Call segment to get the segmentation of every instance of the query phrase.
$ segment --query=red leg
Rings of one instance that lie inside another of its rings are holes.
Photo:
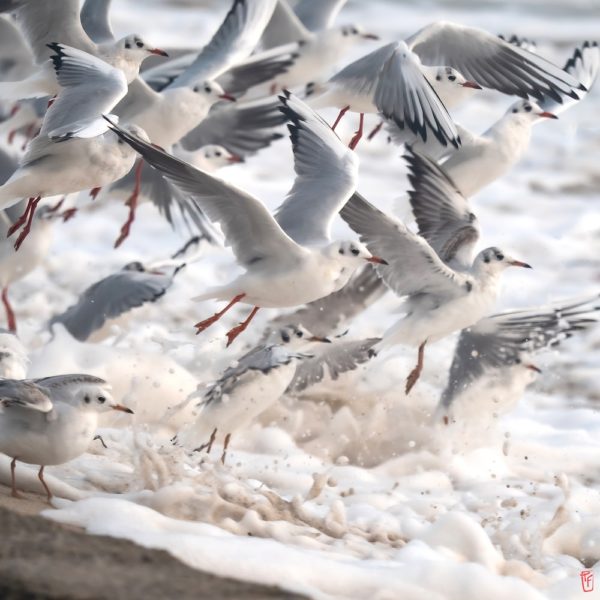
[[[29,141],[30,140],[37,136],[36,129],[36,122],[32,122],[26,129],[25,134],[25,141],[22,146],[21,150],[25,150]]]
[[[364,118],[364,113],[360,113],[359,122],[359,127],[352,139],[348,147],[353,150],[355,149],[363,134]]]
[[[45,481],[43,476],[44,466],[40,466],[39,472],[38,473],[38,477],[42,484],[47,494],[47,500],[49,504],[51,499],[52,499],[53,495],[50,490]]]
[[[224,465],[225,463],[227,452],[231,437],[231,433],[228,433],[225,437],[224,441],[224,445],[222,454],[221,459],[222,464]]]
[[[141,178],[143,162],[140,158],[135,168],[135,185],[132,193],[126,202],[129,207],[129,214],[127,219],[121,229],[120,235],[114,245],[115,248],[119,247],[129,235],[131,226],[135,219],[136,211],[141,185]]]
[[[7,237],[11,236],[20,228],[26,223],[32,205],[35,200],[36,199],[32,197],[28,199],[28,202],[24,212],[22,214],[12,225],[8,230]]]
[[[40,195],[30,203],[30,208],[28,217],[24,227],[23,228],[14,245],[15,251],[18,251],[20,247],[30,232],[34,217],[37,206],[41,198]]]
[[[237,303],[241,301],[245,296],[245,292],[236,296],[228,303],[226,307],[212,316],[196,324],[195,326],[197,330],[196,334],[198,334],[206,329],[217,321],[230,309]]]
[[[78,210],[75,206],[72,208],[67,209],[64,211],[59,216],[62,218],[64,223],[68,222],[70,220],[75,216]]]
[[[11,333],[16,333],[17,329],[16,324],[16,318],[8,297],[8,286],[3,288],[1,297],[6,312],[8,328]]]
[[[261,307],[255,306],[252,310],[249,315],[244,321],[233,328],[227,333],[227,338],[228,340],[227,345],[228,348],[236,338],[245,330],[260,308]]]
[[[57,203],[53,206],[48,208],[47,211],[51,213],[54,213],[58,211],[62,206],[67,196],[63,196],[58,203]]]
[[[418,380],[422,371],[423,367],[424,359],[424,350],[426,343],[426,341],[419,346],[418,353],[418,359],[417,364],[414,369],[410,373],[406,382],[405,392],[407,396]]]
[[[349,106],[345,106],[345,107],[341,109],[338,115],[331,128],[334,131],[344,115],[348,111],[350,107]]]
[[[378,134],[381,129],[383,125],[383,121],[380,121],[378,125],[368,134],[367,139],[369,141],[370,141]]]
[[[15,474],[16,464],[16,458],[13,458],[10,464],[11,468],[11,495],[16,498],[22,498],[22,497],[18,492],[16,486],[16,478]]]
[[[89,194],[92,199],[95,200],[96,200],[97,197],[102,188],[100,187],[95,187],[91,189]]]

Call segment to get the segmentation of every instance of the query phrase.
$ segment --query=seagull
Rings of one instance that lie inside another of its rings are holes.
[[[15,333],[0,328],[0,379],[24,379],[26,376],[27,368],[29,363],[28,354],[26,349]]]
[[[588,299],[556,303],[549,306],[507,311],[482,319],[470,327],[462,331],[456,346],[446,386],[441,397],[437,413],[448,423],[450,412],[456,402],[466,402],[466,396],[477,397],[479,405],[482,397],[493,399],[495,403],[510,399],[512,404],[522,393],[525,387],[531,380],[531,373],[541,373],[540,369],[531,363],[531,356],[545,348],[553,347],[576,332],[587,329],[598,321],[592,315],[600,309],[597,295]],[[475,389],[480,391],[485,388],[485,394],[478,393],[474,396]]]
[[[585,87],[573,77],[545,59],[508,43],[482,30],[442,21],[427,26],[404,41],[393,42],[382,47],[342,69],[327,82],[323,92],[310,101],[313,107],[335,106],[341,110],[334,127],[348,110],[361,114],[358,130],[351,142],[353,148],[361,138],[364,113],[378,113],[425,141],[432,134],[442,146],[459,146],[460,139],[443,99],[440,98],[441,84],[445,86],[448,79],[442,76],[440,69],[453,68],[455,93],[441,92],[447,103],[456,93],[461,100],[467,91],[481,87],[494,89],[506,94],[541,100],[549,97],[561,103],[564,96],[578,98],[577,91],[585,91]]]
[[[244,162],[244,158],[239,155],[231,153],[223,146],[216,144],[209,144],[200,148],[195,151],[188,151],[179,146],[175,147],[173,153],[175,156],[186,162],[207,173],[214,173],[227,166]]]
[[[202,395],[201,410],[195,422],[177,434],[176,441],[191,450],[200,451],[205,449],[210,453],[218,431],[225,433],[223,452],[221,459],[224,462],[232,434],[247,427],[262,413],[280,399],[293,377],[298,362],[311,356],[293,349],[311,342],[330,342],[327,338],[316,337],[302,327],[288,326],[272,334],[268,343],[259,345],[244,355],[232,366],[225,370],[221,377]],[[198,397],[199,391],[192,393],[190,399]]]
[[[10,232],[24,224],[23,230],[15,244],[17,249],[28,234],[36,207],[42,197],[66,194],[103,186],[117,180],[131,170],[137,155],[110,130],[100,114],[110,111],[127,90],[127,84],[122,72],[93,56],[61,44],[50,44],[54,52],[52,59],[58,78],[65,86],[47,112],[40,132],[30,143],[18,169],[0,189],[0,209],[12,206],[23,198],[29,198],[26,210]],[[144,131],[131,124],[128,129],[140,136],[146,137]]]
[[[150,45],[137,34],[129,35],[119,40],[110,40],[101,44],[94,43],[82,28],[79,16],[79,0],[62,0],[58,2],[40,2],[36,0],[0,0],[0,12],[15,12],[18,24],[33,52],[35,60],[39,67],[35,72],[24,80],[0,83],[0,98],[12,98],[17,99],[35,96],[52,96],[59,93],[62,84],[58,81],[52,68],[48,46],[58,41],[62,44],[80,50],[96,57],[122,72],[127,82],[131,82],[137,77],[140,66],[144,59],[152,55],[166,56],[166,52]]]
[[[77,302],[62,313],[55,316],[49,322],[50,328],[56,323],[62,324],[74,338],[82,342],[86,341],[93,333],[101,329],[108,320],[115,319],[137,307],[156,301],[164,295],[172,284],[175,276],[184,265],[180,264],[170,274],[151,267],[147,268],[138,260],[126,265],[120,270],[96,282],[82,293]]]
[[[360,237],[370,251],[386,255],[390,267],[378,268],[379,274],[390,289],[400,296],[407,297],[402,306],[405,317],[388,329],[376,350],[399,343],[418,347],[418,362],[407,378],[405,391],[408,395],[422,372],[425,345],[471,325],[488,313],[497,299],[500,274],[509,266],[532,268],[527,264],[516,260],[497,247],[485,248],[472,260],[474,247],[479,237],[479,230],[476,217],[470,210],[466,200],[435,163],[411,150],[405,157],[411,172],[409,179],[412,186],[409,196],[420,234],[413,233],[400,221],[381,212],[358,194],[354,194],[339,214]]]
[[[220,224],[227,242],[232,248],[238,262],[247,271],[228,284],[210,289],[195,299],[217,299],[229,301],[224,309],[196,325],[198,334],[216,322],[238,302],[253,305],[253,309],[245,320],[227,333],[228,346],[244,331],[261,307],[279,308],[297,306],[325,296],[343,287],[357,267],[366,261],[385,265],[384,259],[370,253],[358,241],[331,241],[330,232],[332,220],[355,189],[358,166],[356,155],[343,145],[327,124],[306,105],[288,92],[281,96],[282,110],[290,122],[288,126],[293,148],[297,178],[285,201],[273,217],[261,202],[248,194],[193,167],[138,139],[113,124],[112,129],[143,156],[145,160],[186,193],[192,196],[211,220]]]
[[[29,380],[0,379],[0,451],[11,458],[12,497],[19,497],[16,486],[15,470],[17,461],[39,465],[38,477],[47,494],[48,501],[52,500],[52,493],[44,480],[44,468],[49,465],[63,464],[77,457],[86,451],[96,432],[99,414],[112,409],[132,414],[132,410],[115,402],[111,396],[107,382],[94,376],[82,374],[68,374]]]
[[[44,206],[39,209],[32,221],[29,243],[18,253],[11,241],[7,239],[8,233],[13,227],[26,203],[22,203],[4,211],[0,210],[0,281],[1,299],[5,310],[7,326],[10,332],[17,332],[17,322],[16,315],[9,298],[9,287],[26,276],[41,264],[47,255],[52,241],[52,226],[54,217],[59,216],[49,208]]]

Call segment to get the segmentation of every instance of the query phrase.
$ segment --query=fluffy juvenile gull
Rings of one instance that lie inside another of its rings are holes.
[[[63,464],[86,452],[95,435],[98,423],[98,415],[109,410],[115,410],[132,413],[131,409],[116,403],[110,395],[108,382],[90,375],[72,374],[29,380],[0,380],[0,451],[11,458],[11,472],[12,496],[18,497],[15,474],[16,462],[19,461],[40,466],[38,476],[47,494],[48,502],[53,496],[45,481],[43,475],[45,466]]]
[[[449,372],[447,384],[442,394],[437,412],[447,423],[452,405],[460,400],[472,388],[485,389],[485,396],[493,399],[501,396],[511,405],[515,402],[531,379],[530,372],[541,372],[531,361],[531,357],[545,348],[553,347],[578,331],[584,330],[597,323],[597,312],[600,308],[598,295],[591,298],[576,301],[557,303],[549,306],[508,311],[484,318],[460,333]]]
[[[419,235],[412,232],[400,221],[381,212],[358,194],[354,195],[339,213],[372,252],[384,254],[390,265],[377,271],[390,289],[400,296],[407,297],[401,306],[405,316],[385,332],[378,349],[399,343],[419,347],[417,365],[408,376],[406,390],[407,395],[418,379],[423,367],[424,350],[427,342],[436,341],[455,331],[468,327],[488,313],[496,300],[501,273],[509,266],[531,267],[525,263],[514,259],[496,247],[487,248],[472,259],[474,247],[479,237],[477,221],[465,199],[434,162],[410,151],[406,158],[412,173],[410,180],[413,187],[409,194],[419,229]]]
[[[237,302],[253,305],[252,311],[244,321],[228,332],[228,346],[246,328],[260,307],[293,307],[321,298],[343,287],[357,267],[366,261],[380,263],[386,262],[370,253],[360,244],[352,241],[331,241],[330,232],[332,221],[355,188],[358,164],[355,154],[344,146],[325,122],[301,101],[287,93],[281,97],[282,109],[290,121],[289,127],[293,148],[297,178],[285,201],[273,217],[262,203],[248,194],[193,167],[132,136],[115,126],[114,130],[167,178],[195,199],[210,219],[220,224],[227,242],[232,248],[238,262],[246,271],[229,284],[211,289],[200,295],[198,299],[218,299],[230,301],[224,309],[196,325],[199,333],[218,320]]]

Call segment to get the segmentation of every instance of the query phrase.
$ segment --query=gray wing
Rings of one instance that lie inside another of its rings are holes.
[[[12,10],[16,9],[17,22],[34,53],[36,62],[41,63],[47,60],[51,53],[47,45],[51,43],[60,43],[92,54],[96,54],[96,46],[85,32],[81,24],[80,15],[79,0],[9,0],[8,5],[13,5]],[[4,11],[4,2],[0,6],[0,10]]]
[[[267,49],[278,47],[289,43],[307,39],[310,35],[309,31],[302,23],[295,13],[290,7],[286,0],[278,0],[268,24],[264,30],[260,41],[262,48]]]
[[[234,0],[232,5],[223,22],[209,43],[203,48],[194,61],[185,71],[172,82],[169,87],[175,87],[193,85],[198,82],[214,79],[231,67],[249,56],[257,44],[273,12],[277,0]]]
[[[336,331],[343,323],[347,322],[375,302],[387,292],[387,288],[372,265],[366,265],[363,269],[356,273],[342,289],[321,299],[312,302],[290,314],[283,314],[270,321],[267,333],[287,325],[302,326],[315,335],[325,337]]]
[[[57,390],[61,388],[69,388],[83,384],[93,384],[103,386],[109,386],[108,382],[101,378],[87,374],[65,374],[63,375],[59,375],[33,379],[32,381],[37,385],[50,390]]]
[[[200,207],[193,201],[189,195],[184,193],[163,176],[161,172],[155,169],[146,167],[141,170],[140,189],[141,195],[149,199],[172,227],[176,228],[182,220],[188,229],[195,230],[198,234],[211,243],[216,243],[220,236],[208,220]],[[110,186],[110,191],[120,191],[131,194],[136,184],[135,166],[128,174]]]
[[[439,299],[450,299],[463,295],[471,283],[471,278],[456,272],[445,264],[426,240],[407,229],[403,223],[381,212],[356,192],[340,212],[341,216],[355,232],[359,234],[362,242],[366,244],[370,252],[386,260],[389,265],[377,265],[377,271],[388,287],[399,296],[421,294],[429,294]]]
[[[110,11],[111,0],[85,0],[84,4],[81,10],[80,17],[81,23],[85,31],[94,42],[99,44],[113,41],[115,37],[111,27],[109,15]]]
[[[489,371],[520,364],[526,355],[546,347],[554,346],[577,331],[585,329],[598,321],[591,316],[593,312],[600,310],[597,295],[591,299],[533,309],[510,311],[482,319],[471,327],[462,331],[457,344],[446,387],[443,392],[440,402],[441,406],[448,407],[459,394]]]
[[[231,393],[234,390],[242,376],[250,371],[259,371],[265,374],[274,368],[289,363],[296,355],[289,352],[281,346],[275,345],[261,345],[254,348],[237,360],[235,365],[226,369],[222,375],[208,390],[203,399],[202,404],[208,404],[220,400],[223,395]]]
[[[416,53],[424,64],[431,66],[450,66],[458,70],[464,77],[477,83],[482,86],[494,89],[506,94],[522,97],[532,96],[541,102],[544,98],[552,98],[558,102],[562,101],[563,96],[578,98],[577,90],[586,90],[575,78],[550,62],[535,54],[509,43],[494,35],[479,29],[447,22],[436,22],[422,29],[409,38],[407,42],[412,51]]]
[[[311,31],[316,32],[325,29],[331,28],[338,14],[348,0],[300,0],[294,7],[294,11],[302,23],[306,27]]]
[[[50,397],[38,386],[35,380],[20,380],[0,379],[0,411],[5,408],[16,406],[46,413],[51,411],[53,407]]]
[[[81,341],[87,340],[92,333],[104,326],[107,320],[116,318],[143,304],[155,301],[164,295],[172,283],[173,279],[172,275],[167,275],[129,270],[122,270],[107,277],[97,282],[82,293],[77,303],[69,308],[63,313],[52,318],[50,325],[57,323],[63,324],[73,337]]]
[[[327,374],[333,380],[337,380],[341,374],[354,370],[360,365],[365,363],[373,356],[372,347],[379,342],[381,338],[372,338],[364,340],[340,341],[325,348],[316,356],[302,360],[298,364],[293,378],[286,391],[289,394],[296,394],[322,381]]]
[[[224,146],[229,152],[241,156],[250,155],[267,146],[273,141],[284,136],[276,130],[286,122],[286,117],[279,109],[281,105],[279,101],[269,98],[245,103],[232,103],[226,107],[211,111],[201,123],[181,140],[181,144],[185,150],[193,151],[210,144],[218,144]]]
[[[40,133],[54,139],[67,139],[73,137],[94,137],[102,133],[102,129],[107,130],[108,126],[102,119],[102,114],[107,113],[126,95],[128,87],[124,73],[92,55],[62,44],[52,43],[48,45],[53,51],[52,60],[58,81],[63,88],[45,116]]]
[[[409,181],[412,187],[408,193],[412,209],[419,229],[419,233],[432,247],[446,264],[455,263],[466,269],[472,265],[474,248],[479,238],[479,228],[477,218],[470,210],[469,203],[439,166],[429,159],[409,149],[404,157],[409,167]]]
[[[307,252],[284,233],[264,205],[252,196],[192,166],[137,138],[115,125],[111,125],[112,129],[151,165],[162,172],[165,177],[172,182],[181,190],[194,198],[211,221],[218,222],[239,263],[247,267],[258,264],[289,267],[290,263],[303,258]]]
[[[358,176],[358,159],[355,153],[342,143],[330,126],[310,108],[297,98],[286,91],[280,99],[283,104],[281,110],[290,122],[288,126],[294,154],[295,181],[283,204],[276,210],[275,217],[280,226],[292,239],[303,245],[320,245],[329,243],[331,226],[334,218],[356,188]]]
[[[590,42],[586,41],[580,46],[575,49],[572,55],[567,61],[564,67],[564,71],[572,75],[586,87],[589,92],[595,83],[600,71],[600,48],[596,42]],[[551,99],[546,99],[539,104],[543,110],[558,114],[569,108],[587,95],[587,92],[579,92],[579,99],[567,98],[561,104]]]

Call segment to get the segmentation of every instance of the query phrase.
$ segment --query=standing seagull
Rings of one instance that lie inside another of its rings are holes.
[[[372,252],[381,252],[388,259],[389,267],[379,270],[380,275],[389,288],[400,296],[408,296],[402,305],[406,316],[386,331],[379,348],[399,343],[419,347],[417,364],[407,378],[406,391],[408,395],[422,372],[425,345],[471,325],[490,311],[496,301],[500,275],[509,266],[532,268],[525,263],[515,260],[496,247],[487,248],[472,259],[474,247],[479,237],[477,221],[466,200],[434,162],[413,152],[406,156],[411,171],[410,180],[413,187],[409,194],[419,229],[419,235],[412,232],[400,221],[384,214],[356,193],[341,211],[341,215]]]
[[[185,192],[193,197],[210,219],[220,224],[227,242],[231,246],[239,264],[247,271],[227,285],[211,289],[196,299],[217,299],[230,301],[224,309],[196,325],[199,333],[217,321],[237,302],[253,305],[252,311],[244,321],[227,333],[228,345],[245,329],[261,307],[279,308],[297,306],[326,296],[344,286],[358,266],[366,261],[385,265],[384,260],[369,253],[361,244],[351,241],[331,241],[330,232],[333,219],[355,189],[358,166],[356,155],[346,148],[326,123],[300,100],[287,93],[281,99],[283,111],[291,122],[288,126],[293,148],[297,177],[286,199],[273,217],[261,202],[248,194],[193,167],[140,140],[114,125],[113,130],[142,155],[144,159]]]
[[[38,477],[47,494],[48,502],[53,497],[43,477],[45,466],[65,463],[84,453],[93,439],[98,425],[98,414],[110,410],[117,410],[132,414],[132,410],[115,402],[110,395],[107,382],[94,376],[77,374],[56,376],[30,380],[0,380],[0,451],[11,458],[11,472],[12,496],[19,497],[16,486],[15,470],[17,461],[39,465]]]
[[[110,40],[97,45],[86,33],[81,25],[79,13],[79,0],[68,0],[40,2],[36,0],[0,0],[0,12],[15,12],[18,24],[29,44],[40,68],[26,79],[21,81],[0,83],[0,98],[13,98],[18,99],[28,97],[54,95],[60,92],[62,84],[54,75],[50,61],[51,53],[48,49],[48,45],[57,42],[80,50],[96,57],[123,72],[127,83],[131,83],[138,74],[140,66],[144,59],[152,55],[168,56],[165,52],[148,44],[138,35],[132,34],[118,40]]]
[[[452,145],[457,148],[460,143],[457,131],[446,109],[454,97],[459,101],[472,88],[487,87],[506,94],[539,99],[551,98],[561,103],[564,96],[578,98],[577,90],[585,92],[585,87],[572,76],[546,60],[482,30],[446,22],[436,22],[422,29],[406,40],[389,44],[352,63],[329,80],[323,93],[310,102],[312,106],[337,106],[340,110],[336,125],[348,109],[361,114],[359,128],[351,143],[354,148],[362,135],[363,113],[377,112],[425,141],[432,134],[442,146]],[[446,67],[452,68],[453,81],[444,77]],[[454,84],[454,93],[447,85],[447,81]]]
[[[448,423],[448,415],[452,405],[463,397],[472,388],[485,386],[485,396],[498,402],[498,396],[510,396],[509,401],[516,400],[530,380],[527,373],[541,371],[530,362],[531,355],[545,348],[553,347],[577,331],[586,329],[597,322],[593,314],[599,310],[598,295],[584,300],[559,303],[546,307],[507,311],[482,319],[472,326],[462,331],[456,346],[446,385],[441,397],[437,413],[444,413],[444,421]]]

